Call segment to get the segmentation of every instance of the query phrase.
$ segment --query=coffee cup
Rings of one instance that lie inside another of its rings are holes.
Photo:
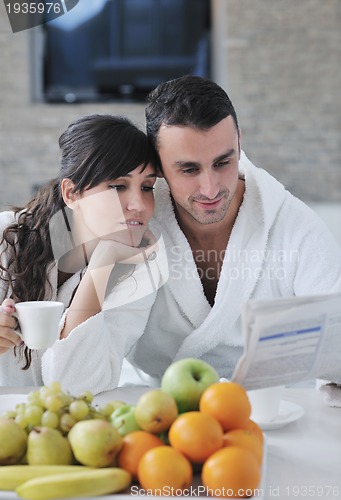
[[[21,336],[24,342],[29,349],[41,350],[50,347],[59,337],[59,323],[64,310],[64,303],[55,301],[29,301],[25,302],[20,302],[15,304],[16,310],[13,315],[17,318],[20,329],[17,333]]]
[[[263,423],[272,421],[278,416],[280,407],[280,402],[283,394],[284,386],[275,386],[259,389],[251,390],[247,392],[251,406],[252,411],[251,414],[251,419],[257,422],[261,422]]]

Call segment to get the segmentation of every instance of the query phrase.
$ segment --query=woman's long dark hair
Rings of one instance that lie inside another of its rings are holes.
[[[16,301],[41,300],[51,300],[53,291],[48,279],[49,265],[55,260],[50,238],[49,225],[52,216],[65,207],[61,192],[60,184],[63,178],[69,178],[74,184],[74,192],[81,193],[99,184],[125,175],[141,165],[144,169],[150,162],[157,168],[157,157],[147,138],[146,134],[125,117],[93,114],[82,117],[71,123],[58,139],[61,152],[61,165],[59,177],[42,187],[25,207],[12,207],[17,221],[5,228],[0,245],[4,245],[0,258],[0,277],[9,288],[11,297]],[[23,353],[26,363],[23,369],[28,369],[31,363],[31,352],[26,346]]]

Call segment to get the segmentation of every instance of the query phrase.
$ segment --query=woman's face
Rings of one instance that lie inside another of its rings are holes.
[[[142,171],[140,166],[125,176],[109,181],[105,181],[96,186],[77,195],[77,199],[73,208],[74,229],[79,243],[100,239],[108,239],[121,242],[127,245],[136,247],[140,244],[154,209],[154,197],[153,193],[156,176],[155,169],[150,164]]]

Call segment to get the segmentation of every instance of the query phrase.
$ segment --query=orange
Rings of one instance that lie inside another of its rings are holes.
[[[228,431],[224,434],[224,438],[223,442],[224,446],[236,446],[244,448],[254,453],[260,465],[262,461],[263,451],[263,447],[258,437],[254,434],[252,430],[238,429],[233,429],[235,430]]]
[[[214,452],[223,446],[223,431],[221,426],[217,420],[210,415],[197,411],[190,411],[182,414],[174,421],[169,430],[168,436],[171,446],[183,453],[189,460],[195,463],[202,463]]]
[[[223,448],[212,455],[207,459],[203,466],[201,477],[203,485],[207,488],[207,494],[211,496],[225,496],[231,498],[243,498],[255,495],[254,490],[259,487],[260,479],[260,466],[254,454],[248,450],[238,447],[233,446]]]
[[[263,432],[260,426],[255,422],[251,419],[250,419],[246,428],[248,430],[252,431],[258,438],[260,440],[263,445],[264,442],[264,437]]]
[[[144,453],[153,448],[159,446],[163,446],[164,442],[157,436],[146,431],[134,431],[127,434],[123,437],[122,446],[117,458],[117,465],[131,473],[134,479],[137,479],[137,470],[139,462]]]
[[[180,496],[181,492],[185,489],[190,487],[192,480],[193,473],[191,464],[185,456],[175,449],[169,446],[165,446],[156,447],[146,452],[142,457],[138,466],[138,479],[140,486],[150,494],[158,496],[163,495],[167,496],[172,495]]]
[[[251,411],[251,406],[245,389],[239,384],[232,382],[218,382],[208,387],[201,396],[199,406],[201,411],[210,415],[217,419],[222,426],[224,431],[239,428],[246,428],[249,422]]]

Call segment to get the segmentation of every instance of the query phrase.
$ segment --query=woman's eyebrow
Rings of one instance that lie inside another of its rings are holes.
[[[147,175],[146,174],[145,178],[156,178],[157,176],[157,174],[156,173],[152,173]],[[126,175],[123,175],[115,179],[116,180],[122,178],[127,178],[125,177],[132,178],[131,173],[127,173]]]

